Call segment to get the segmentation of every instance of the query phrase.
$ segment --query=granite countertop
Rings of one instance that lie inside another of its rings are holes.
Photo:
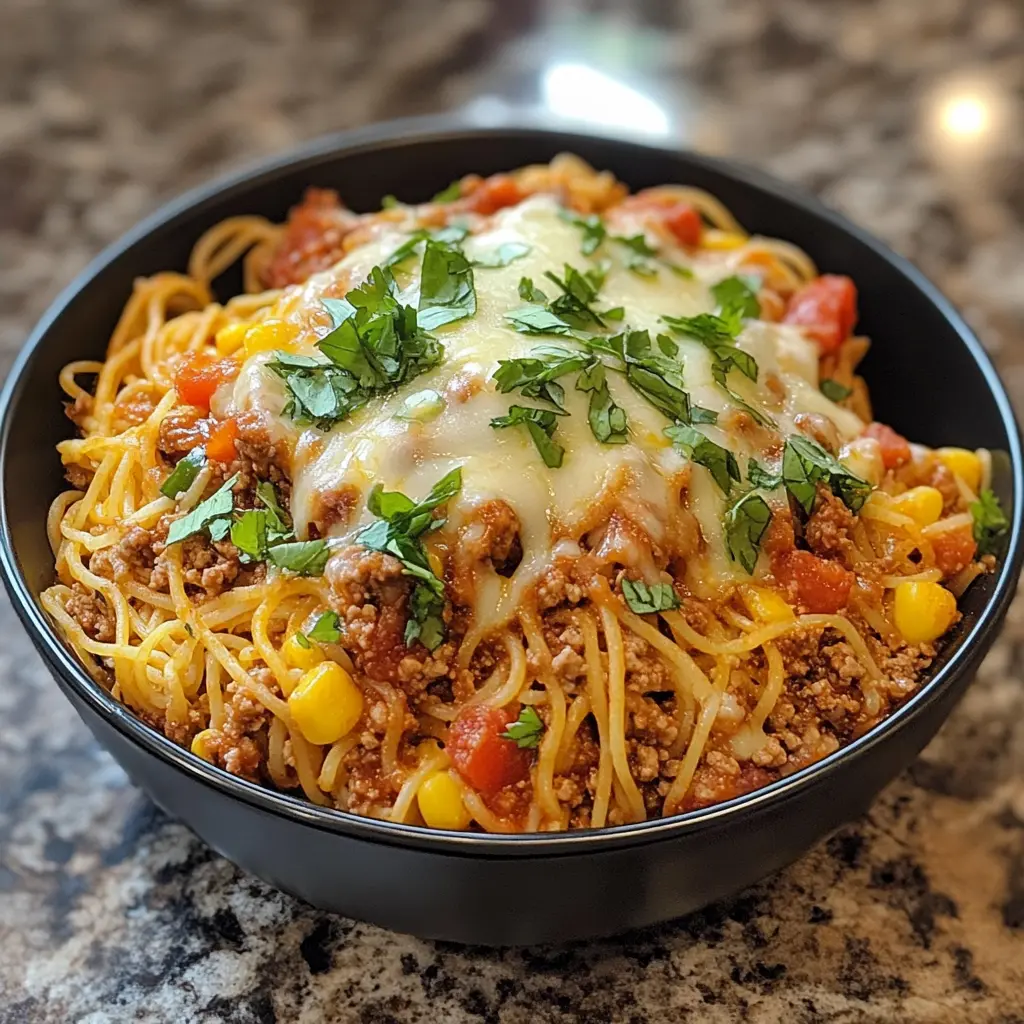
[[[580,64],[626,82],[649,99],[600,103],[603,117],[637,118],[699,148],[741,156],[813,190],[911,257],[958,303],[996,358],[1018,403],[1024,399],[1024,11],[1018,0],[779,0],[526,1],[491,5],[479,0],[403,0],[389,4],[254,0],[6,0],[0,9],[0,359],[5,372],[34,318],[89,257],[165,198],[223,168],[328,130],[506,96],[577,110]],[[730,900],[672,924],[605,941],[554,948],[491,951],[415,940],[318,912],[244,875],[152,807],[93,740],[50,681],[4,599],[0,617],[0,1022],[121,1022],[585,1022],[1024,1022],[1024,603],[1018,602],[967,698],[913,767],[885,791],[872,810],[779,875]]]

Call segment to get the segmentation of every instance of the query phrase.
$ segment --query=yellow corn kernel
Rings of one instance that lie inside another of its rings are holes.
[[[244,343],[246,358],[261,352],[277,350],[286,350],[290,348],[298,335],[298,326],[292,323],[276,319],[269,319],[248,327],[244,337]]]
[[[441,770],[429,775],[421,784],[417,793],[417,803],[424,820],[429,827],[457,831],[466,829],[472,818],[463,801],[461,788],[448,771]]]
[[[933,524],[940,518],[943,507],[943,496],[936,488],[929,486],[918,486],[892,498],[890,504],[894,510],[913,519],[918,525],[923,527]]]
[[[230,355],[242,347],[245,337],[250,325],[246,323],[239,322],[230,324],[220,329],[215,336],[215,343],[218,354],[224,356]]]
[[[961,478],[971,490],[977,492],[981,486],[982,468],[981,460],[976,453],[965,449],[951,447],[938,449],[936,453],[941,462],[955,475]]]
[[[767,623],[785,621],[794,617],[793,609],[779,594],[766,588],[749,585],[741,586],[741,596],[749,612],[756,620]]]
[[[722,231],[712,229],[705,232],[701,240],[701,247],[706,249],[719,250],[732,250],[740,247],[747,242],[747,237],[739,233]]]
[[[439,554],[433,550],[427,550],[427,557],[428,563],[434,575],[440,579],[444,579],[444,564]]]
[[[213,752],[212,747],[213,735],[213,731],[209,729],[204,729],[197,733],[190,744],[190,749],[192,753],[209,762],[213,762]]]
[[[324,661],[305,673],[288,698],[288,704],[293,720],[304,737],[313,744],[332,744],[349,733],[362,715],[364,700],[362,692],[345,669],[331,661]]]
[[[283,655],[288,664],[293,667],[305,670],[311,669],[324,660],[324,655],[317,645],[311,641],[307,640],[307,646],[303,646],[297,635],[293,634],[287,638],[282,648]]]
[[[936,582],[904,582],[895,587],[894,614],[895,625],[907,643],[931,643],[943,634],[954,622],[957,612],[956,601],[952,593]]]

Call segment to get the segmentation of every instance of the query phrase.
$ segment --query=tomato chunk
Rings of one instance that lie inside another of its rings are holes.
[[[665,224],[682,245],[693,247],[699,245],[702,232],[702,223],[700,215],[696,209],[688,203],[678,202],[664,209],[663,218]]]
[[[857,294],[855,285],[849,277],[838,275],[822,275],[796,292],[791,299],[783,322],[804,327],[807,334],[817,342],[822,355],[834,353],[850,335],[857,320]]]
[[[794,593],[799,604],[814,614],[829,614],[837,612],[846,606],[855,579],[854,575],[837,562],[821,558],[807,551],[793,550],[773,558],[772,569],[775,576],[790,592]]]
[[[223,384],[235,379],[240,371],[240,363],[234,359],[215,359],[203,352],[194,352],[186,356],[179,366],[175,378],[175,388],[182,402],[207,410],[214,392]]]
[[[960,528],[941,531],[930,538],[937,566],[945,576],[951,576],[967,566],[974,560],[977,548],[972,529],[969,525]]]
[[[217,424],[206,443],[206,454],[209,459],[223,463],[230,463],[236,458],[237,452],[235,443],[239,435],[238,425],[235,419],[231,418]]]
[[[873,422],[864,430],[864,436],[872,438],[878,442],[884,467],[888,470],[900,467],[911,460],[911,450],[907,440],[887,425],[877,422]]]
[[[511,176],[504,174],[496,174],[484,180],[480,185],[468,198],[467,208],[482,215],[492,214],[498,210],[515,204],[521,201],[523,194]]]
[[[529,771],[530,753],[500,735],[518,715],[506,708],[501,709],[478,706],[470,706],[461,711],[450,727],[447,745],[447,750],[454,766],[467,783],[483,795],[488,796],[526,777]]]

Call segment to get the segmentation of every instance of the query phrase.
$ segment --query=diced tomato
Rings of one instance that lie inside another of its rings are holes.
[[[678,202],[666,208],[662,214],[665,224],[681,244],[690,247],[697,246],[700,242],[702,231],[702,223],[699,212],[689,203]]]
[[[223,463],[230,463],[236,458],[237,452],[235,443],[239,436],[238,424],[235,419],[229,418],[217,424],[214,428],[206,444],[206,454],[209,459]]]
[[[233,358],[216,359],[202,352],[194,352],[185,357],[179,366],[175,378],[175,389],[183,403],[208,410],[213,393],[223,384],[235,379],[239,372],[241,364]]]
[[[911,450],[907,440],[887,425],[877,422],[873,422],[864,430],[864,436],[872,438],[878,442],[884,467],[888,470],[900,467],[911,460]]]
[[[937,566],[945,576],[950,576],[964,568],[974,560],[977,548],[971,527],[968,525],[961,528],[946,530],[936,534],[930,538]]]
[[[446,748],[454,766],[467,783],[483,795],[487,796],[526,777],[529,771],[530,757],[528,751],[518,747],[515,741],[500,736],[516,718],[517,714],[506,708],[502,709],[471,706],[461,711],[450,727]]]
[[[778,581],[795,594],[798,603],[814,614],[828,614],[837,612],[846,605],[855,579],[854,575],[837,562],[821,558],[807,551],[793,550],[772,559],[772,570]]]
[[[796,292],[790,300],[783,322],[804,327],[807,334],[817,342],[822,355],[834,353],[850,335],[857,320],[857,294],[855,285],[849,277],[838,275],[822,275]]]
[[[523,194],[514,180],[507,174],[496,174],[484,180],[480,185],[468,198],[467,208],[482,215],[492,214],[500,209],[517,204],[523,198]]]

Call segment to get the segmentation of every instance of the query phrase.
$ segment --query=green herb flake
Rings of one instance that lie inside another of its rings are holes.
[[[772,518],[772,512],[766,501],[758,493],[750,492],[742,497],[727,510],[725,517],[725,528],[727,547],[730,557],[741,565],[748,574],[753,574],[757,563],[761,541]]]
[[[535,708],[529,705],[525,705],[521,709],[517,720],[509,724],[505,732],[498,734],[502,738],[515,742],[520,749],[533,749],[539,745],[544,732],[544,724]]]
[[[322,643],[337,643],[340,638],[340,620],[338,614],[329,609],[319,616],[314,625],[307,635],[310,640]]]
[[[686,424],[678,423],[665,428],[664,434],[693,461],[707,469],[723,493],[728,495],[734,482],[740,482],[741,476],[737,460],[732,452],[709,439],[701,432]]]
[[[1009,529],[1009,522],[998,499],[992,490],[985,489],[980,492],[977,501],[970,503],[969,508],[973,522],[973,535],[978,547],[978,555],[994,554],[999,546],[999,542]]]
[[[786,442],[782,463],[782,479],[790,493],[808,515],[813,509],[817,483],[824,483],[854,512],[858,512],[871,492],[872,485],[852,473],[833,456],[811,439],[798,435],[792,435]]]
[[[240,477],[237,473],[228,480],[211,496],[197,505],[190,512],[171,523],[167,536],[166,545],[180,542],[205,530],[213,540],[224,539],[230,528],[230,519],[233,509],[233,487]]]
[[[490,421],[490,426],[496,430],[514,426],[525,426],[544,462],[550,468],[560,468],[564,458],[565,449],[552,438],[557,424],[557,415],[553,411],[517,405],[511,405],[507,415],[495,418]]]
[[[533,280],[525,276],[520,279],[518,287],[518,295],[525,301],[534,304],[545,304],[548,300],[547,295],[540,289],[535,287]]]
[[[206,463],[205,447],[199,446],[190,451],[180,460],[164,482],[160,489],[161,493],[167,497],[173,499],[179,494],[188,490]]]
[[[240,553],[243,563],[265,560],[268,547],[267,516],[266,510],[247,510],[231,524],[230,539]]]
[[[624,578],[621,585],[624,599],[630,610],[637,614],[650,614],[678,608],[680,604],[679,599],[672,585],[667,583],[647,584],[642,581],[632,581]]]
[[[562,219],[580,229],[582,233],[580,250],[582,255],[591,256],[606,238],[606,228],[600,217],[596,214],[581,216],[563,208],[559,214]]]
[[[267,560],[279,568],[304,576],[322,576],[330,551],[325,540],[312,540],[281,543],[270,547],[267,552]]]
[[[421,277],[418,322],[420,328],[429,331],[449,323],[474,315],[476,311],[476,298],[472,265],[460,250],[449,244],[432,240],[426,243],[423,259]]]
[[[456,180],[440,191],[433,196],[431,202],[435,203],[444,204],[453,202],[461,198],[462,193],[461,188],[461,182]]]
[[[783,482],[782,475],[771,473],[754,458],[750,458],[747,467],[747,479],[753,487],[766,490],[773,490],[779,487]]]
[[[295,635],[296,642],[304,649],[311,649],[312,645],[308,637],[300,631],[293,635]]]
[[[852,393],[852,389],[843,385],[834,379],[826,378],[821,381],[820,386],[820,390],[831,402],[838,403],[849,397]]]
[[[403,205],[394,194],[386,194],[381,198],[380,203],[381,209],[392,209]]]
[[[492,251],[482,255],[472,262],[474,267],[494,269],[507,266],[516,260],[524,257],[533,249],[529,244],[517,241],[511,241],[502,244]]]

